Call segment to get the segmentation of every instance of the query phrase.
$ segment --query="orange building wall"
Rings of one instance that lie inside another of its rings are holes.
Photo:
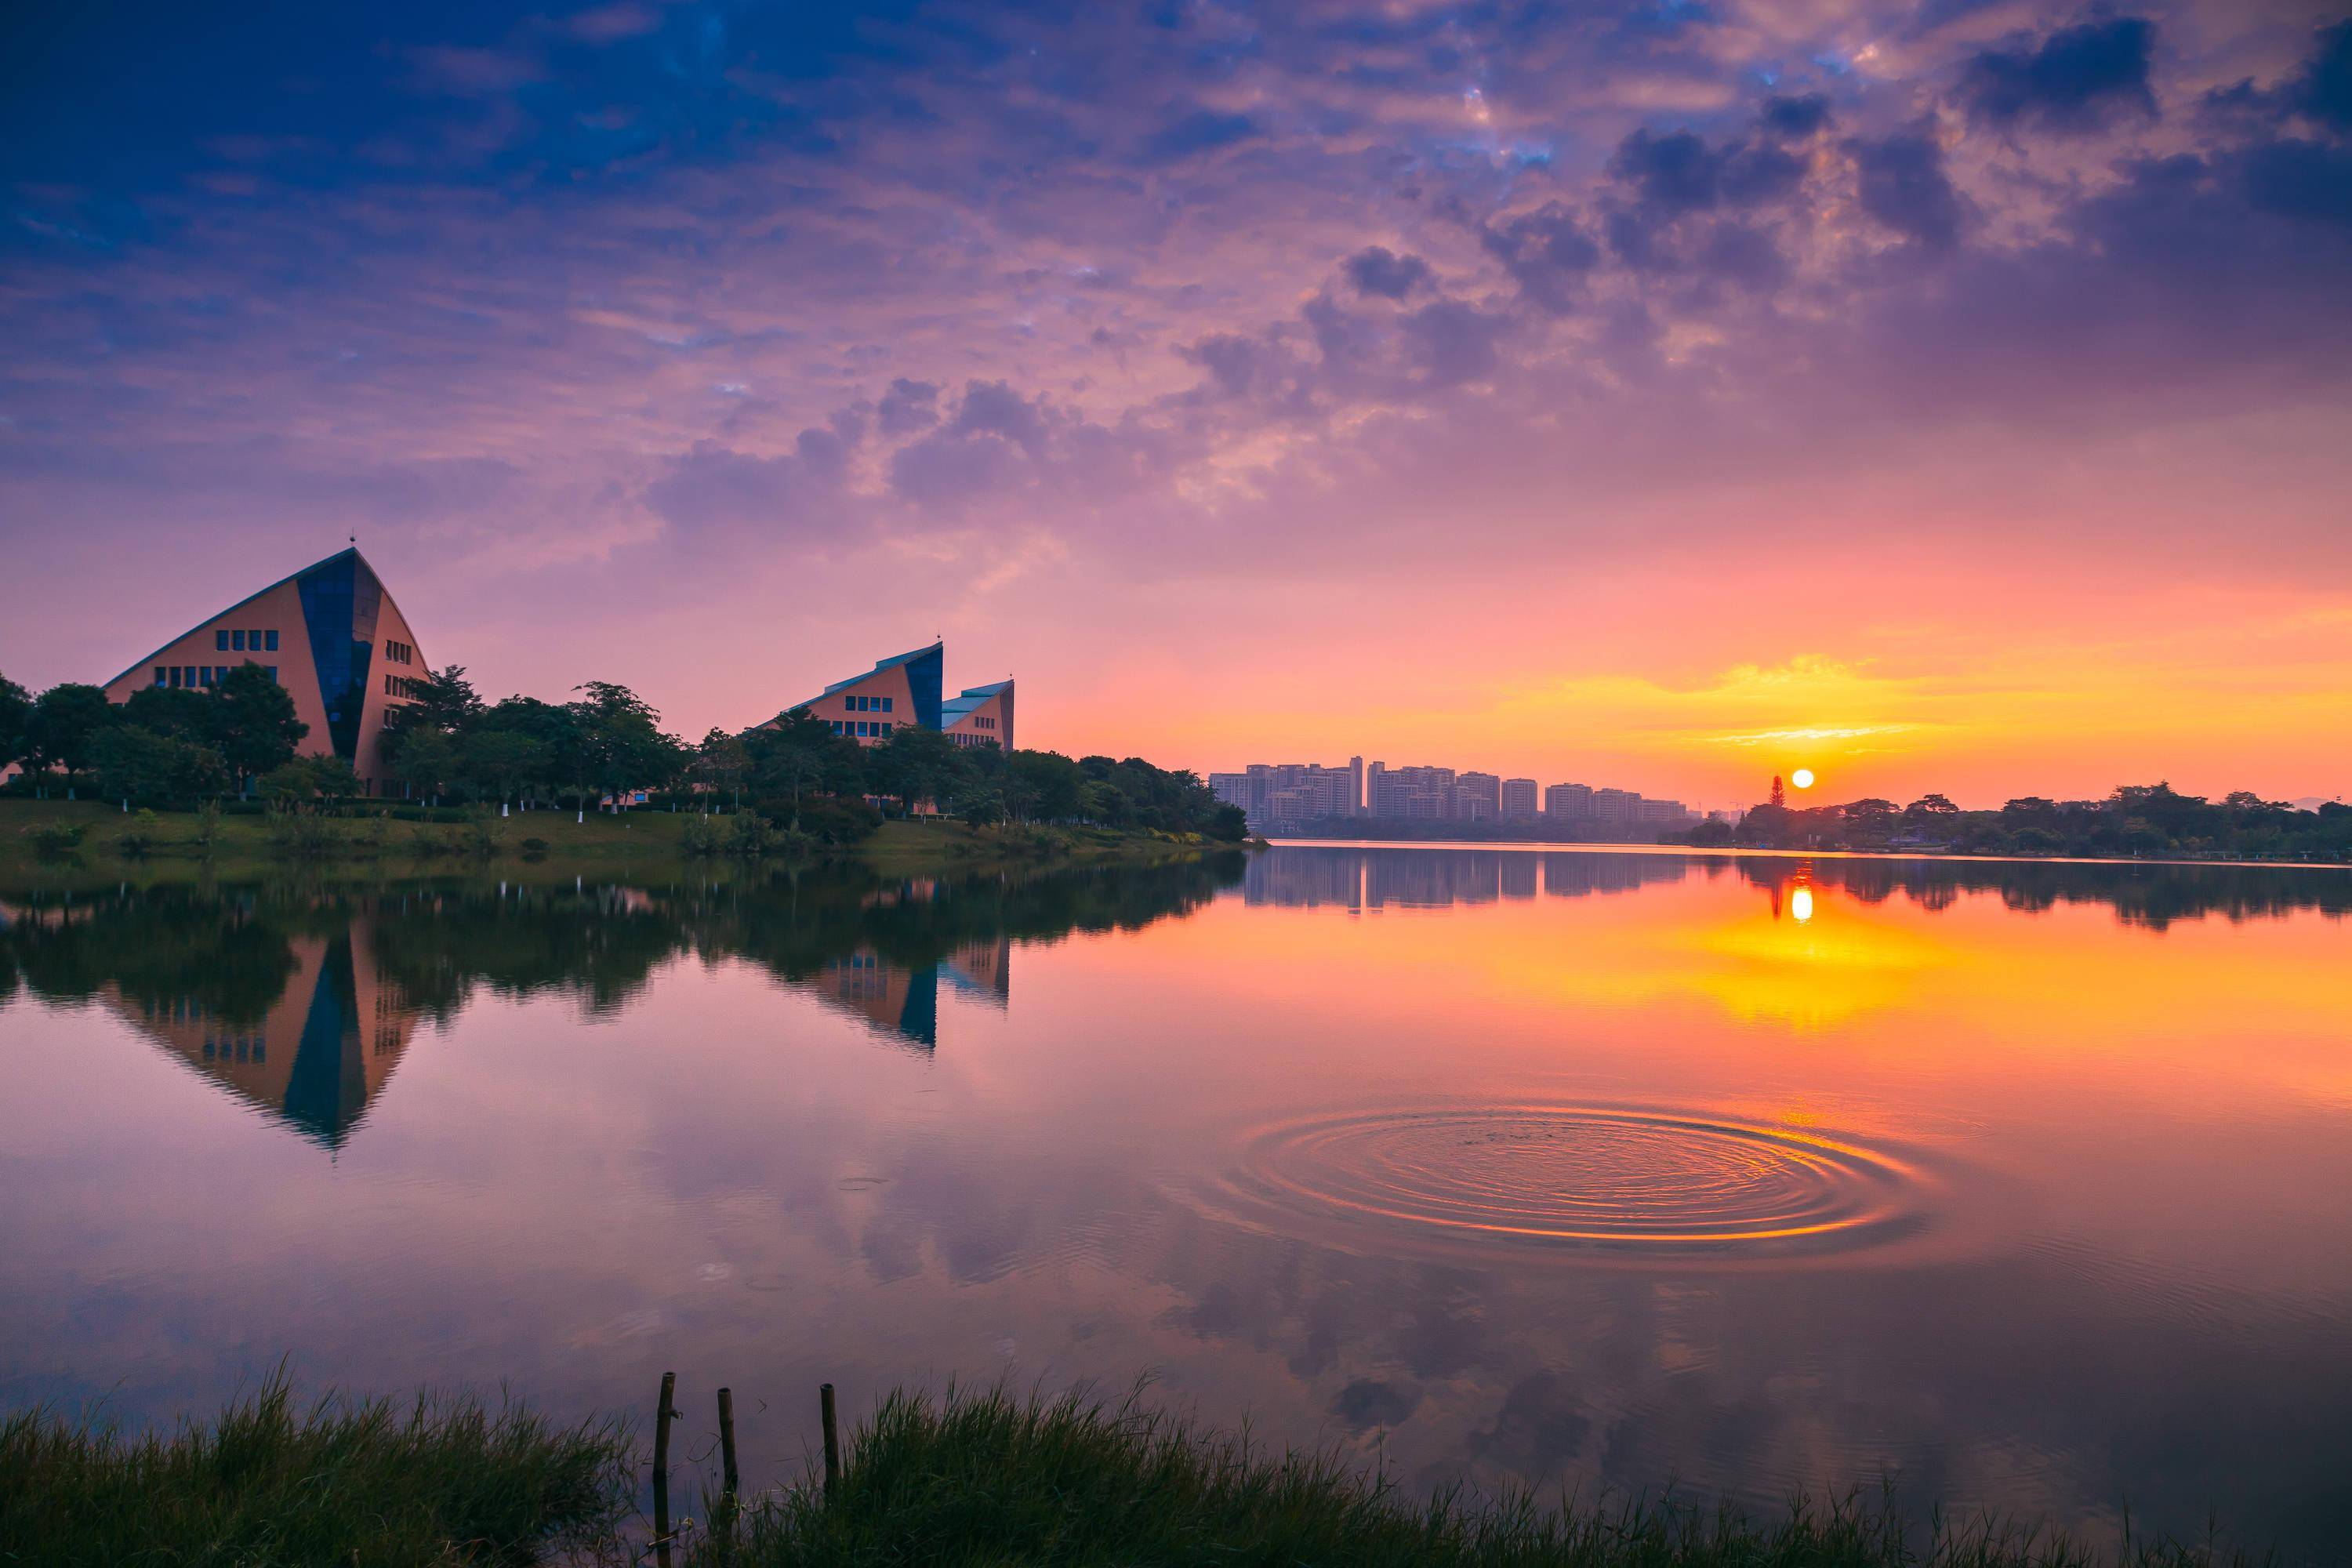
[[[842,721],[853,727],[848,732],[866,745],[880,745],[887,737],[879,735],[854,736],[856,722],[889,723],[893,728],[916,722],[911,687],[903,666],[895,666],[872,673],[840,689],[806,703],[813,716],[828,722]],[[891,700],[891,711],[855,711],[849,701],[851,697]]]
[[[993,694],[949,728],[947,731],[959,745],[976,745],[992,742],[1007,752],[1013,750],[1013,687],[1008,682],[1003,690]]]
[[[303,613],[298,574],[218,615],[152,653],[103,688],[110,701],[125,703],[136,690],[154,684],[155,668],[226,668],[247,662],[278,668],[278,680],[293,700],[296,718],[309,729],[297,752],[306,755],[332,753],[332,739]],[[386,712],[409,700],[386,692],[384,677],[420,678],[430,670],[421,652],[412,651],[405,664],[392,659],[386,644],[396,641],[415,651],[418,640],[387,590],[383,592],[352,763],[369,795],[400,794],[387,777],[379,747]],[[277,651],[220,651],[215,643],[217,630],[278,631]]]

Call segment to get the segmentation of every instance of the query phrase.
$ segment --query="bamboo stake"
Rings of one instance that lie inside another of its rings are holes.
[[[820,1397],[825,1472],[825,1495],[828,1504],[833,1500],[839,1488],[841,1470],[834,1384],[826,1383],[821,1385]]]
[[[670,1423],[674,1418],[675,1372],[666,1372],[662,1376],[655,1434],[652,1479],[656,1556],[659,1568],[670,1568],[670,1528],[668,1512],[667,1462]]]
[[[722,1504],[731,1523],[738,1500],[740,1488],[731,1389],[721,1387],[717,1395],[723,1468]]]

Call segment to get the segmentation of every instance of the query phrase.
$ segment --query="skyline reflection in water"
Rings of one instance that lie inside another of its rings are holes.
[[[307,1387],[499,1382],[557,1411],[641,1410],[661,1369],[739,1391],[747,1457],[767,1476],[799,1463],[809,1386],[835,1380],[855,1409],[898,1381],[1132,1379],[1278,1440],[1337,1442],[1418,1489],[1449,1477],[1779,1499],[1894,1474],[1909,1495],[2088,1525],[2224,1523],[2316,1557],[2352,1507],[2339,1457],[2352,1450],[2352,994],[2342,983],[2352,877],[2295,870],[1287,846],[1195,866],[903,881],[841,872],[576,885],[464,881],[0,892],[0,1151],[16,1200],[0,1219],[0,1394],[10,1402],[100,1395],[134,1420],[206,1409],[286,1358]]]

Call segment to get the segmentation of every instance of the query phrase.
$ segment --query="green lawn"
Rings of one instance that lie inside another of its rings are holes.
[[[683,858],[680,840],[691,816],[642,807],[620,814],[551,810],[514,813],[486,825],[494,842],[485,850],[477,827],[463,822],[411,823],[364,813],[326,819],[324,850],[306,857],[343,864],[465,866],[483,861],[508,870],[526,864],[540,871],[612,868],[630,858],[667,862]],[[134,854],[121,843],[124,834],[141,830],[141,818],[111,803],[0,799],[0,869],[22,874],[78,871],[136,872],[140,879],[174,880],[201,869],[250,871],[303,858],[279,845],[271,818],[261,815],[223,815],[210,847],[197,843],[198,817],[192,812],[160,812],[144,829],[154,841]],[[887,873],[922,875],[1007,862],[1061,864],[1114,859],[1154,859],[1194,853],[1211,845],[1098,829],[1046,829],[1047,843],[1034,830],[976,831],[953,819],[888,820],[855,848],[826,853],[852,855]],[[66,853],[45,853],[36,839],[43,828],[78,829],[81,841]]]

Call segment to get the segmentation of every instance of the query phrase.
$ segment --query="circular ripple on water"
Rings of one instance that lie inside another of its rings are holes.
[[[1927,1184],[1915,1165],[1858,1142],[1810,1130],[1748,1124],[1724,1118],[1641,1110],[1582,1107],[1481,1107],[1365,1112],[1282,1125],[1250,1139],[1229,1194],[1256,1223],[1291,1229],[1288,1220],[1461,1244],[1749,1256],[1842,1251],[1916,1234],[1928,1226]]]

